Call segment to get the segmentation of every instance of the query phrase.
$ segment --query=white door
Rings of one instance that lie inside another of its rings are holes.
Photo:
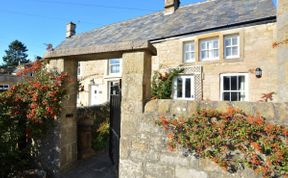
[[[91,85],[90,96],[90,105],[97,105],[101,104],[101,99],[100,101],[102,91],[100,91],[100,85]]]

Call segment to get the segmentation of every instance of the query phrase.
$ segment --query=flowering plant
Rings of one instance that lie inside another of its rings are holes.
[[[182,118],[174,119],[170,120],[162,116],[159,123],[167,133],[167,143],[169,151],[174,151],[178,145],[197,157],[210,159],[229,172],[234,172],[247,166],[258,173],[262,173],[263,177],[273,177],[288,176],[288,138],[288,128],[284,126],[279,126],[266,122],[264,118],[259,115],[255,116],[248,115],[239,110],[229,107],[227,111],[222,113],[215,110],[200,110],[190,118],[187,121]]]
[[[65,89],[63,84],[67,81],[67,75],[64,73],[50,72],[45,68],[45,64],[37,60],[32,66],[18,73],[19,76],[22,76],[23,81],[13,86],[7,91],[0,94],[0,128],[1,132],[0,143],[0,161],[1,170],[0,177],[7,176],[8,173],[16,172],[29,166],[33,160],[37,155],[39,146],[38,142],[47,131],[47,130],[53,126],[54,122],[61,110],[63,97],[65,96]],[[32,73],[33,77],[26,76],[27,73]]]

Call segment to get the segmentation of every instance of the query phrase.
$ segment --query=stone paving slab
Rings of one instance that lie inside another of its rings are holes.
[[[111,162],[110,157],[109,159],[108,153],[97,153],[94,157],[84,160],[82,160],[78,161],[77,165],[71,170],[62,175],[61,178],[117,178],[114,167]]]

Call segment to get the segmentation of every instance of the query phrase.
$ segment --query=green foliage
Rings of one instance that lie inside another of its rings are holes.
[[[37,159],[40,139],[45,135],[46,131],[54,125],[54,121],[56,117],[60,112],[62,107],[62,100],[65,94],[65,91],[63,83],[66,78],[66,74],[51,73],[47,71],[39,61],[38,61],[33,64],[31,68],[27,68],[19,74],[23,76],[23,82],[13,86],[7,91],[0,94],[0,128],[1,132],[0,141],[0,165],[1,169],[0,173],[0,177],[8,177],[14,175],[23,170],[33,168]],[[34,76],[33,78],[25,77],[26,73],[33,72]]]
[[[184,69],[178,68],[177,69],[173,69],[168,73],[166,73],[162,74],[158,72],[154,72],[154,74],[152,80],[152,98],[155,99],[170,99],[172,94],[172,84],[174,77],[175,77],[184,71]]]
[[[3,58],[4,63],[5,61],[5,66],[15,66],[19,65],[20,62],[22,64],[30,62],[27,58],[28,56],[26,52],[28,51],[26,46],[21,42],[17,40],[16,40],[12,42],[11,42],[8,50],[5,50],[6,55]]]
[[[169,150],[174,151],[178,145],[187,151],[188,154],[192,154],[197,157],[210,159],[229,172],[235,172],[242,169],[246,166],[263,175],[263,177],[283,177],[288,176],[288,129],[287,127],[275,125],[267,122],[260,116],[251,116],[233,108],[228,108],[227,112],[218,112],[214,110],[200,110],[190,118],[187,121],[181,118],[169,120],[164,117],[161,117],[159,122],[167,133],[167,143]]]
[[[93,133],[92,140],[92,148],[97,151],[102,150],[106,148],[107,148],[109,139],[109,133],[110,127],[109,120],[106,120],[102,122],[97,130]]]

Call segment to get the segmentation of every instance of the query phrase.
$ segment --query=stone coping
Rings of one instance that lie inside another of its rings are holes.
[[[108,53],[119,52],[120,53],[137,51],[141,51],[145,50],[150,52],[153,56],[154,55],[158,54],[156,48],[148,41],[144,41],[140,40],[138,41],[132,41],[122,42],[110,44],[96,45],[92,45],[88,47],[71,48],[63,49],[56,49],[52,51],[47,52],[44,56],[45,59],[49,59],[62,58],[72,56],[90,55],[93,54]]]
[[[255,115],[259,114],[265,118],[269,121],[277,124],[281,124],[288,125],[288,103],[283,103],[261,102],[234,102],[212,101],[189,101],[179,100],[166,99],[162,100],[152,100],[148,102],[145,106],[145,114],[151,114],[157,113],[158,115],[173,116],[180,116],[189,117],[199,109],[215,109],[219,111],[226,111],[229,106],[231,106],[241,110],[247,114],[251,115]]]

